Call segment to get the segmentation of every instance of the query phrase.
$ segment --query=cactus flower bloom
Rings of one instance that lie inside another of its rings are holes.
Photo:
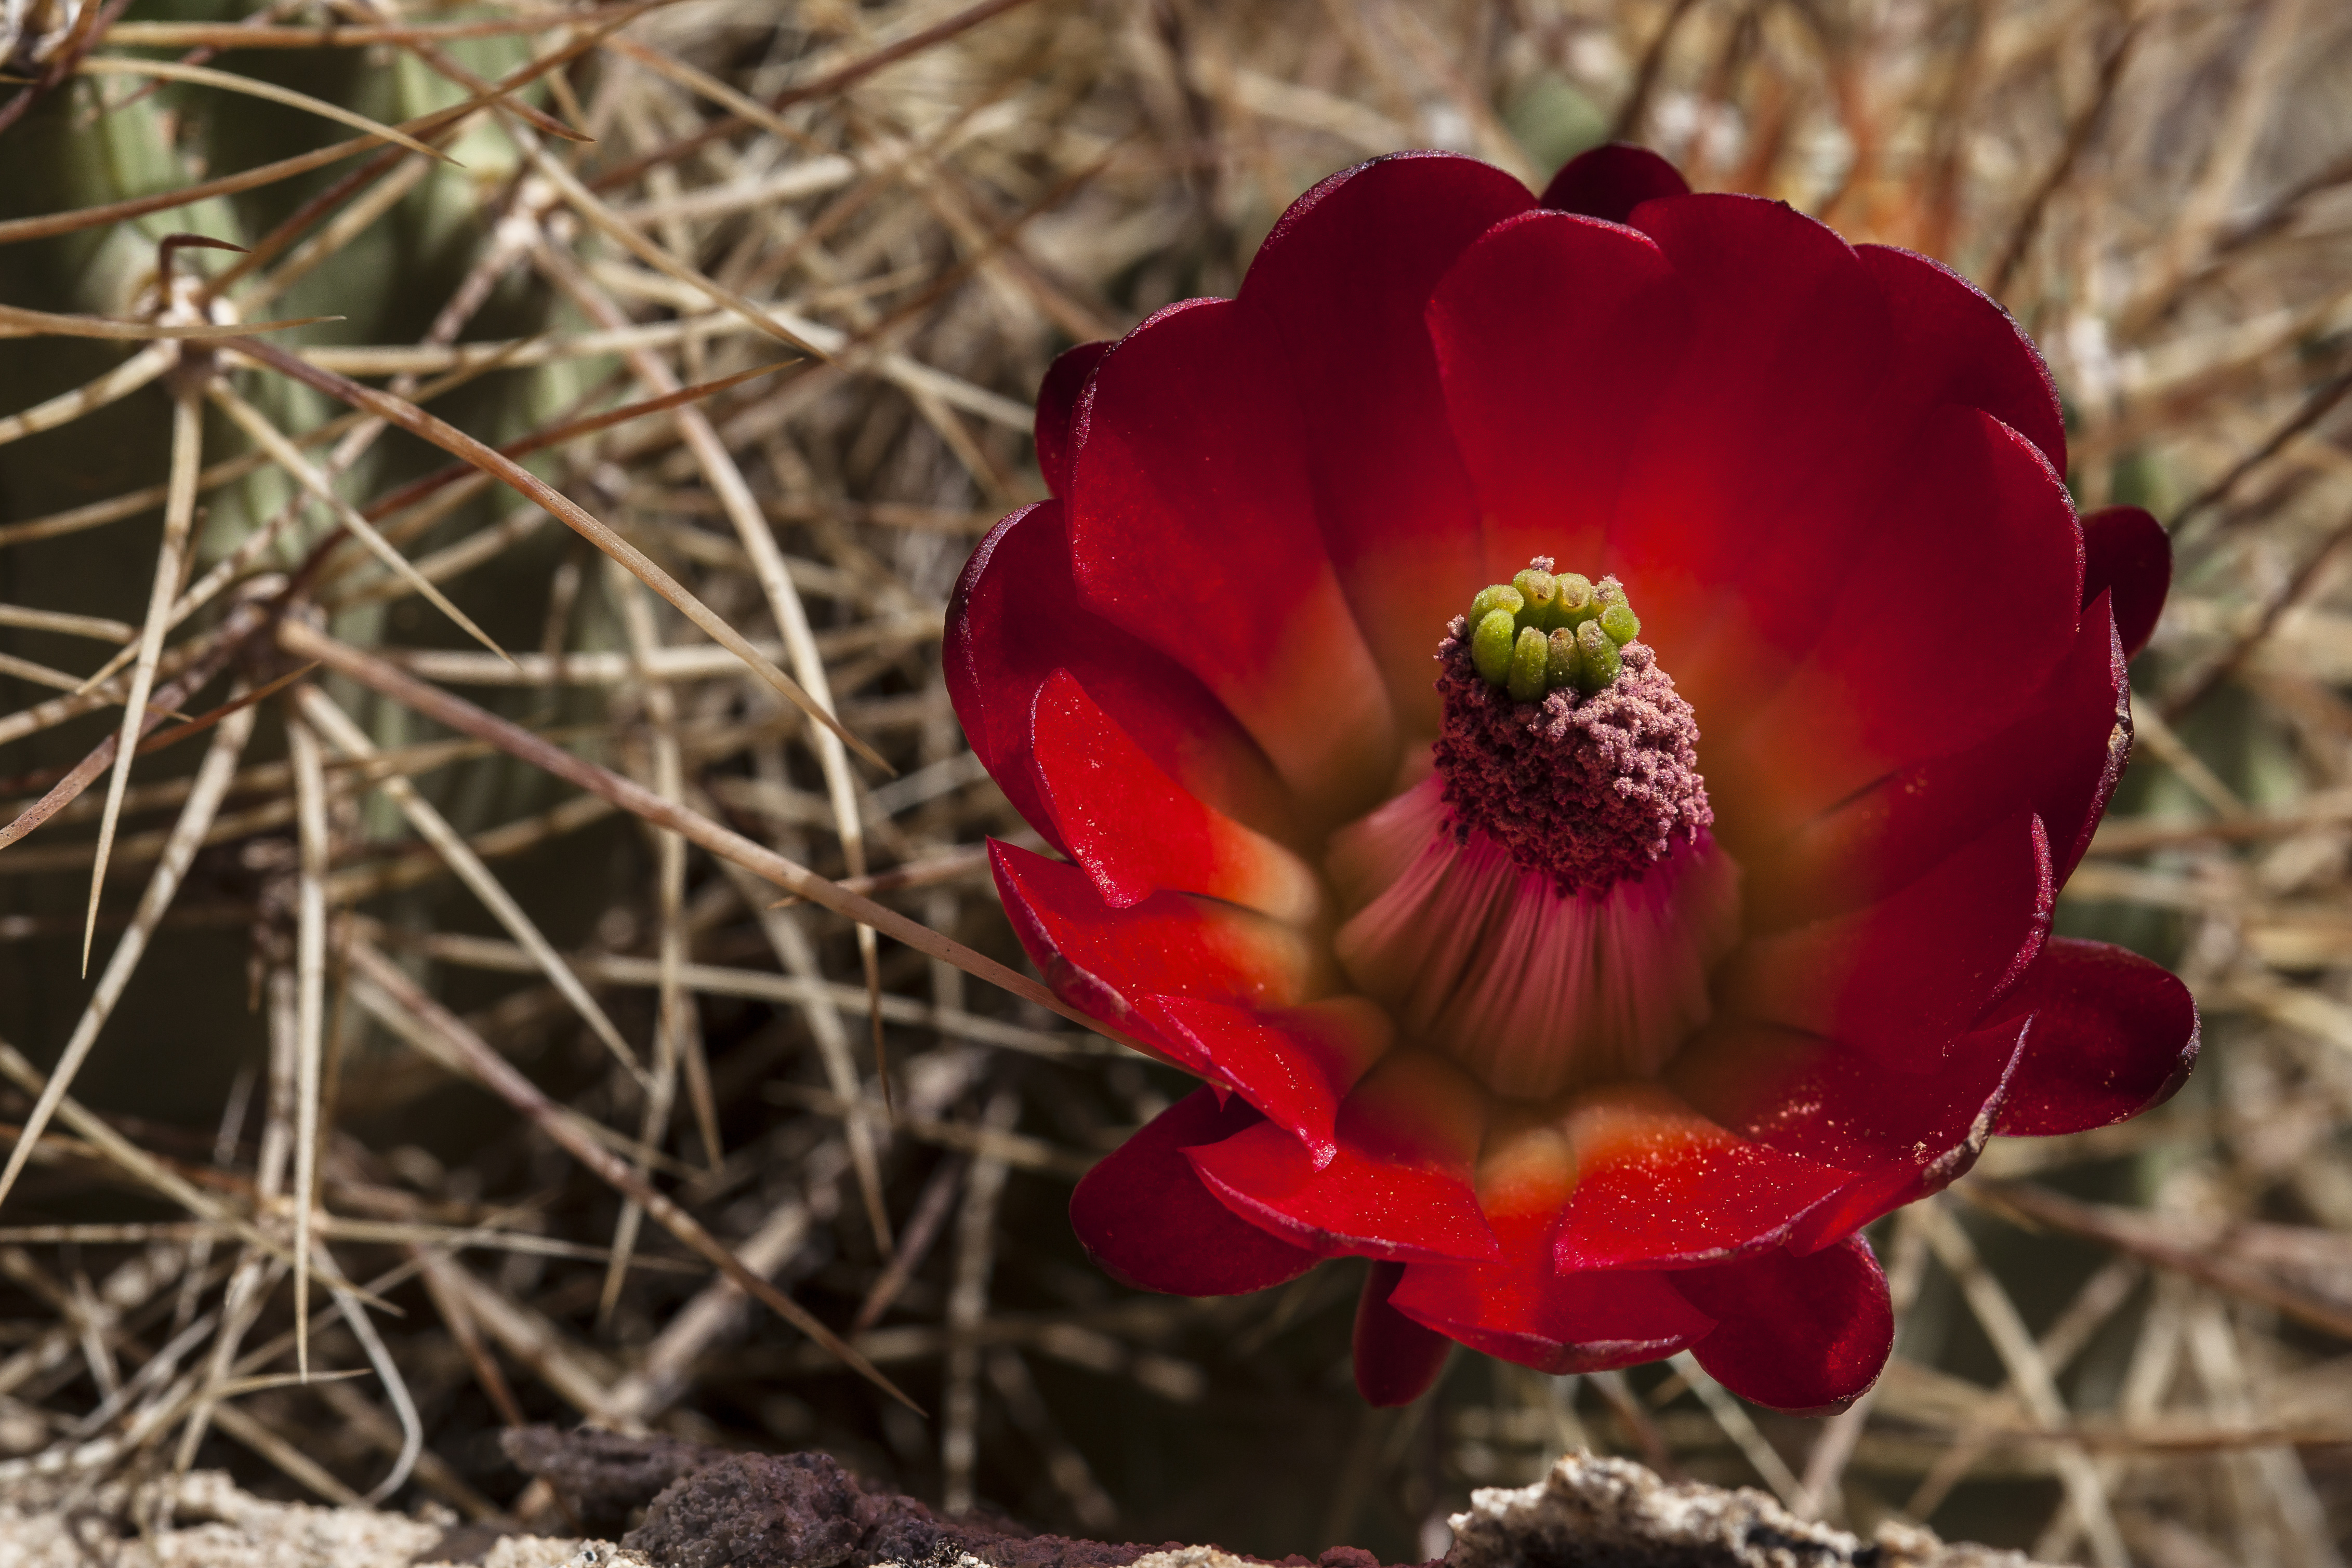
[[[1376,1404],[1415,1397],[1453,1342],[1549,1373],[1606,1370],[1687,1350],[1735,1393],[1792,1412],[1840,1409],[1877,1376],[1893,1332],[1885,1281],[1858,1228],[1964,1173],[1992,1134],[2053,1134],[2120,1122],[2169,1095],[2194,1060],[2198,1018],[2177,978],[2122,949],[2049,935],[2054,894],[2084,852],[2129,749],[2125,660],[2148,635],[2169,579],[2163,533],[2144,512],[2074,513],[2055,391],[2037,353],[1995,303],[1931,259],[1844,240],[1780,203],[1692,193],[1653,154],[1613,146],[1571,162],[1539,200],[1498,169],[1452,154],[1398,154],[1331,176],[1276,224],[1234,299],[1190,299],[1055,362],[1039,400],[1037,453],[1054,498],[1005,517],[975,551],[950,605],[947,676],[970,741],[1014,806],[1063,859],[993,845],[995,881],[1023,944],[1057,993],[1202,1082],[1079,1184],[1072,1220],[1100,1265],[1139,1287],[1190,1295],[1256,1291],[1343,1254],[1372,1260],[1355,1327],[1358,1386]]]

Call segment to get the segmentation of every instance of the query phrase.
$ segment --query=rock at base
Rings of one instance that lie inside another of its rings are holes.
[[[1485,1489],[1473,1494],[1472,1509],[1451,1519],[1455,1537],[1444,1568],[2041,1568],[2021,1553],[1967,1544],[1947,1544],[1924,1529],[1887,1522],[1870,1542],[1825,1525],[1800,1520],[1766,1494],[1750,1489],[1728,1490],[1694,1483],[1669,1485],[1645,1468],[1627,1460],[1573,1454],[1562,1458],[1545,1480],[1521,1490]]]

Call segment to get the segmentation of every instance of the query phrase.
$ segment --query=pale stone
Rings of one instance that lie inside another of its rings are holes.
[[[1672,1485],[1632,1461],[1575,1454],[1562,1458],[1545,1480],[1523,1489],[1484,1489],[1473,1493],[1471,1509],[1451,1519],[1455,1539],[1444,1562],[1449,1568],[2042,1568],[2021,1553],[1966,1544],[1945,1544],[1925,1529],[1886,1523],[1870,1542],[1823,1524],[1797,1519],[1770,1496],[1750,1489],[1729,1490],[1692,1483]]]

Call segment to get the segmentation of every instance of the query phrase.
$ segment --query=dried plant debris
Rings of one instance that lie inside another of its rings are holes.
[[[810,1568],[975,1561],[999,1568],[1120,1568],[1153,1552],[1150,1547],[1108,1544],[1034,1533],[971,1513],[946,1521],[914,1499],[869,1490],[826,1454],[731,1455],[680,1479],[651,1501],[643,1524],[624,1537],[624,1545],[673,1568]],[[1172,1542],[1159,1550],[1182,1550]]]
[[[1359,1541],[1386,1562],[1436,1557],[1475,1488],[1537,1482],[1580,1448],[1773,1494],[1805,1529],[1917,1522],[2064,1561],[2337,1568],[2352,1519],[2352,27],[2315,0],[1760,5],[1742,0],[690,0],[191,3],[0,5],[0,1485],[55,1484],[49,1540],[111,1487],[197,1488],[226,1469],[252,1509],[380,1505],[568,1539],[586,1493],[499,1446],[504,1428],[583,1424],[705,1448],[817,1450],[950,1520],[989,1504],[1078,1539],[1208,1539],[1273,1557]],[[2137,760],[2056,916],[2063,931],[2137,945],[2190,979],[2206,1016],[2204,1064],[2163,1113],[2103,1134],[1993,1146],[1953,1192],[1879,1228],[1904,1326],[1874,1396],[1825,1424],[1751,1410],[1688,1363],[1566,1380],[1463,1356],[1423,1406],[1366,1415],[1348,1387],[1345,1267],[1254,1297],[1185,1302],[1124,1291],[1090,1268],[1067,1233],[1069,1184],[1184,1085],[1070,1019],[1026,970],[987,882],[985,839],[1034,842],[972,758],[946,700],[938,644],[955,574],[994,518],[1041,495],[1027,404],[1051,356],[1192,294],[1226,291],[1282,207],[1333,169],[1397,147],[1450,146],[1535,179],[1610,134],[1657,146],[1704,188],[1752,192],[1944,260],[1993,291],[2047,351],[2066,405],[2079,503],[2147,505],[2173,529],[2178,589],[2135,677]]]
[[[501,1447],[520,1470],[548,1482],[560,1507],[587,1531],[617,1537],[649,1503],[675,1483],[728,1457],[725,1449],[657,1435],[634,1437],[589,1429],[563,1431],[548,1426],[510,1428],[500,1435]]]
[[[1520,1490],[1482,1489],[1450,1523],[1454,1534],[1444,1568],[1517,1568],[1527,1563],[1587,1568],[2035,1568],[2022,1554],[1970,1546],[1947,1547],[1924,1529],[1885,1521],[1872,1542],[1790,1514],[1767,1494],[1687,1483],[1671,1487],[1637,1463],[1578,1455],[1563,1458],[1540,1482]],[[730,1455],[679,1479],[658,1497],[623,1544],[662,1568],[828,1568],[952,1563],[980,1568],[1216,1568],[1258,1561],[1213,1547],[1111,1545],[985,1526],[969,1515],[948,1522],[915,1500],[866,1489],[825,1455]],[[1337,1547],[1322,1552],[1317,1568],[1379,1568],[1379,1558],[1358,1548]],[[1308,1568],[1308,1559],[1293,1555],[1281,1568]]]
[[[11,1487],[0,1501],[0,1568],[437,1568],[477,1563],[483,1568],[638,1568],[642,1564],[606,1542],[511,1533],[477,1540],[447,1512],[416,1518],[389,1511],[268,1501],[241,1490],[221,1472],[195,1471],[163,1488],[103,1487],[77,1497],[41,1496],[39,1488]]]
[[[945,1520],[919,1500],[865,1483],[826,1453],[737,1454],[667,1438],[534,1427],[505,1433],[505,1448],[520,1468],[550,1482],[560,1504],[588,1529],[618,1536],[627,1549],[677,1568],[821,1568],[973,1559],[1003,1568],[1118,1568],[1160,1548],[1076,1541],[1029,1531],[984,1510]]]
[[[1111,1544],[1024,1532],[1009,1521],[971,1516],[946,1521],[917,1500],[868,1487],[824,1454],[754,1455],[708,1451],[705,1462],[662,1490],[623,1542],[495,1532],[373,1511],[269,1503],[240,1492],[216,1472],[190,1475],[171,1492],[173,1520],[126,1537],[120,1528],[155,1495],[112,1488],[72,1509],[46,1511],[0,1502],[0,1568],[149,1562],[173,1568],[414,1568],[468,1563],[508,1568],[1381,1568],[1376,1555],[1348,1546],[1271,1562],[1211,1546]],[[1791,1515],[1761,1492],[1667,1484],[1634,1462],[1580,1455],[1563,1458],[1541,1481],[1524,1490],[1482,1489],[1452,1521],[1455,1538],[1442,1568],[2037,1568],[2021,1553],[1941,1542],[1927,1530],[1886,1521],[1872,1542]],[[587,1486],[605,1479],[633,1496],[642,1477],[687,1457],[676,1444],[534,1428],[527,1447],[536,1459]],[[634,1442],[644,1451],[634,1466],[623,1451]]]

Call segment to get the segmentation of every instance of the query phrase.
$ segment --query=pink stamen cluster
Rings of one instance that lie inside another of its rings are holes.
[[[1571,688],[1553,689],[1538,702],[1517,702],[1482,678],[1473,664],[1467,619],[1457,616],[1438,653],[1444,725],[1433,750],[1453,834],[1462,841],[1476,828],[1503,846],[1518,864],[1550,874],[1559,893],[1602,892],[1622,879],[1637,880],[1672,852],[1676,836],[1696,843],[1712,824],[1713,815],[1696,763],[1696,716],[1646,645],[1635,640],[1622,648],[1622,670],[1614,684],[1588,696]]]

